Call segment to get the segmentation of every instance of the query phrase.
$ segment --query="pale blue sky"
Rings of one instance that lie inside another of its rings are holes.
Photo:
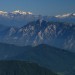
[[[32,12],[35,14],[49,15],[51,16],[61,14],[67,13],[71,13],[75,12],[75,0],[0,0],[0,10],[8,11],[9,12],[15,10],[31,11]]]

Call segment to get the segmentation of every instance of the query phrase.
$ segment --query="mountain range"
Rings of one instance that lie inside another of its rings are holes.
[[[75,52],[75,24],[62,22],[57,22],[42,20],[38,19],[38,20],[30,22],[28,24],[21,27],[20,28],[11,26],[0,25],[0,42],[11,44],[14,44],[20,46],[28,46],[26,45],[36,46],[42,44],[47,44],[51,46],[57,47],[62,49],[69,50],[73,52]]]
[[[27,12],[18,10],[12,12],[8,12],[0,11],[0,24],[4,25],[13,26],[20,27],[27,24],[28,23],[32,21],[37,21],[35,20],[42,19],[47,21],[51,21],[58,22],[56,21],[64,22],[75,23],[75,13],[68,13],[63,15],[49,16],[36,15],[31,12]]]
[[[55,75],[55,73],[59,75],[75,75],[75,13],[60,15],[54,16],[50,16],[34,15],[34,14],[30,12],[26,12],[18,10],[17,11],[9,12],[0,11],[0,74],[3,75],[11,75],[12,72],[12,75],[23,74],[21,73],[25,74],[30,75],[30,73],[33,75],[39,75],[39,70],[41,75]],[[17,70],[13,69],[16,67]],[[30,66],[25,66],[28,65]],[[17,72],[18,71],[20,72]],[[33,72],[34,71],[36,72]]]

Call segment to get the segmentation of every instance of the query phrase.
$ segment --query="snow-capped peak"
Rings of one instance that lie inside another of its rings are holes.
[[[17,14],[28,15],[32,15],[32,13],[31,12],[27,12],[18,10],[11,12],[0,11],[0,15],[5,16],[9,16],[9,12],[11,14]]]
[[[18,10],[11,12],[14,14],[24,14],[22,15],[31,14],[29,15],[33,14],[30,12],[26,12]]]
[[[8,12],[0,11],[0,14],[4,14]]]
[[[0,15],[6,15],[7,13],[8,12],[0,11]]]
[[[69,14],[59,15],[58,15],[54,17],[61,18],[70,17],[71,16],[75,16],[75,13],[67,13]]]
[[[73,15],[75,16],[75,12]]]

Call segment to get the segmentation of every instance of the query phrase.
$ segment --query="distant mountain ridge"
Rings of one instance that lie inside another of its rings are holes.
[[[69,14],[57,15],[55,16],[59,18],[71,17],[75,17],[75,13],[67,13]]]
[[[12,12],[8,12],[0,11],[0,24],[2,24],[8,26],[13,26],[20,27],[28,23],[28,22],[35,21],[37,18],[38,17],[34,15],[30,12],[26,12],[18,10]]]
[[[39,19],[42,19],[47,21],[51,21],[58,22],[58,21],[63,22],[75,23],[75,13],[66,14],[62,15],[50,16],[34,15],[32,12],[28,12],[17,10],[16,10],[12,12],[8,12],[0,11],[0,24],[11,26],[21,27],[21,26],[25,25],[30,22],[35,21]]]

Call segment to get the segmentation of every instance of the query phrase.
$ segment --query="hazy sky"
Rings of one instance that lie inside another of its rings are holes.
[[[71,13],[75,12],[75,0],[0,0],[0,10],[8,11],[9,12],[15,10],[20,10],[33,12],[35,14],[49,15],[51,16],[52,15],[56,15],[65,13],[69,13],[73,12]]]

